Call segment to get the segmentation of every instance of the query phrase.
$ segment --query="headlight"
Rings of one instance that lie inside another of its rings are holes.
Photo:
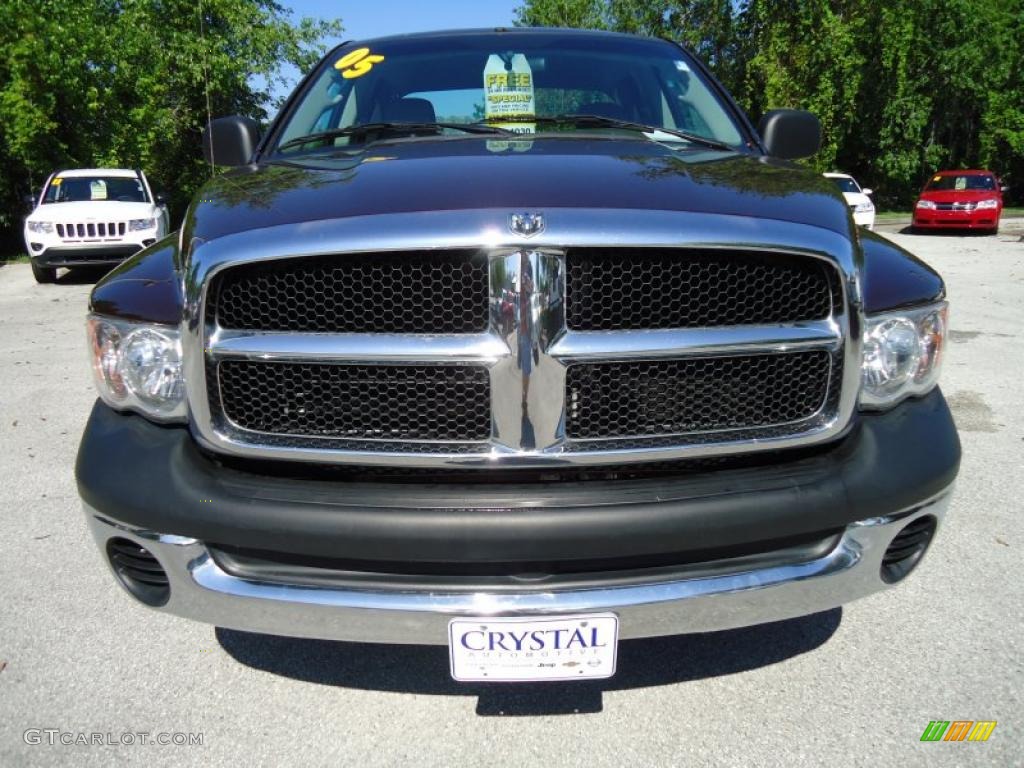
[[[945,302],[923,308],[885,314],[866,318],[863,348],[861,405],[870,408],[883,408],[891,406],[908,396],[924,394],[934,387],[939,377],[947,327],[947,306]]]
[[[142,324],[93,316],[86,323],[95,382],[101,397],[106,403],[119,410],[134,410],[159,421],[183,421],[186,416],[186,403],[181,361],[181,348],[178,328],[171,326]]]
[[[156,218],[146,218],[142,219],[131,220],[128,222],[129,226],[129,231],[140,231],[152,229],[156,226]]]
[[[54,224],[50,222],[27,221],[29,231],[42,234],[51,234],[54,230]]]
[[[980,201],[977,205],[978,210],[992,209],[996,209],[1000,202],[996,199],[987,199]]]
[[[916,204],[917,208],[921,209],[936,210],[936,204],[929,200],[918,200]]]
[[[872,203],[868,201],[860,203],[856,205],[855,210],[856,213],[864,213],[873,211],[874,207]]]

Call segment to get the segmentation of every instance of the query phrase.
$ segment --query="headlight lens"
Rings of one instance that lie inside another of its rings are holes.
[[[51,234],[54,230],[54,224],[50,222],[27,221],[29,231],[42,234]]]
[[[129,220],[129,231],[142,231],[151,229],[156,226],[156,218],[146,218],[144,219]]]
[[[921,209],[936,210],[936,204],[929,200],[918,200],[916,204],[917,208]]]
[[[977,205],[977,209],[981,210],[990,209],[996,209],[998,206],[998,200],[994,199],[981,200]]]
[[[865,201],[857,204],[855,208],[855,212],[859,213],[863,213],[870,212],[874,210],[874,206],[871,202]]]
[[[186,403],[182,371],[180,338],[177,327],[141,324],[90,315],[87,325],[94,377],[101,398],[111,406],[121,410],[130,409],[160,421],[183,421],[186,416]]]
[[[934,387],[939,377],[946,335],[948,306],[944,303],[917,309],[866,318],[863,347],[861,405],[870,408],[887,408],[908,396],[926,393]]]

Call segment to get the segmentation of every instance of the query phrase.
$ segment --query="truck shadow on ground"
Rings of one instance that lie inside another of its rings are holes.
[[[917,229],[908,225],[898,230],[898,234],[922,237],[945,238],[977,238],[992,237],[996,234],[989,230],[976,230],[951,228],[947,229]]]
[[[98,282],[103,277],[113,268],[101,266],[99,267],[77,267],[73,269],[63,270],[58,270],[58,275],[56,283],[59,285],[81,285]]]
[[[811,651],[824,644],[839,627],[843,611],[839,608],[809,616],[743,629],[673,637],[626,641],[620,644],[616,676],[609,679],[585,682],[493,685],[457,683],[450,678],[447,648],[438,646],[409,646],[354,643],[288,638],[215,628],[217,641],[230,656],[249,667],[297,680],[354,689],[431,695],[478,696],[477,714],[483,716],[526,716],[595,713],[603,710],[603,692],[674,684],[742,672],[778,663]]]

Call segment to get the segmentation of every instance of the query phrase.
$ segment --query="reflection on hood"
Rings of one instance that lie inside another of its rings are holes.
[[[845,202],[833,183],[812,171],[754,156],[640,139],[535,137],[509,140],[479,137],[379,142],[361,151],[310,155],[236,171],[214,179],[202,191],[193,212],[193,236],[210,239],[241,230],[324,219],[390,213],[489,208],[524,210],[565,207],[688,211],[767,218],[814,225],[849,235],[849,221]]]

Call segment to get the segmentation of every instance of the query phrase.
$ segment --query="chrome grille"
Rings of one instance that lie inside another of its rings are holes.
[[[573,365],[568,369],[566,418],[568,438],[590,439],[667,436],[742,429],[753,435],[758,429],[798,423],[816,417],[826,405],[831,356],[822,350],[790,353],[698,358],[679,360]]]
[[[200,246],[189,271],[186,375],[194,432],[207,447],[232,455],[357,465],[458,468],[612,466],[731,455],[819,443],[841,434],[856,408],[860,322],[847,294],[855,262],[849,239],[812,227],[773,222],[759,224],[763,249],[731,245],[727,217],[630,211],[628,222],[653,242],[609,248],[608,212],[571,212],[572,226],[550,225],[527,243],[501,234],[506,223],[489,212],[436,212],[333,221],[249,232]],[[686,230],[699,245],[666,248]],[[411,250],[412,234],[434,247]],[[307,255],[311,241],[324,248],[324,255]],[[400,286],[412,292],[400,303]]]
[[[570,249],[567,253],[567,327],[584,330],[655,329],[781,323],[823,319],[830,315],[835,287],[834,272],[820,261],[737,251],[681,251],[677,249]]]

